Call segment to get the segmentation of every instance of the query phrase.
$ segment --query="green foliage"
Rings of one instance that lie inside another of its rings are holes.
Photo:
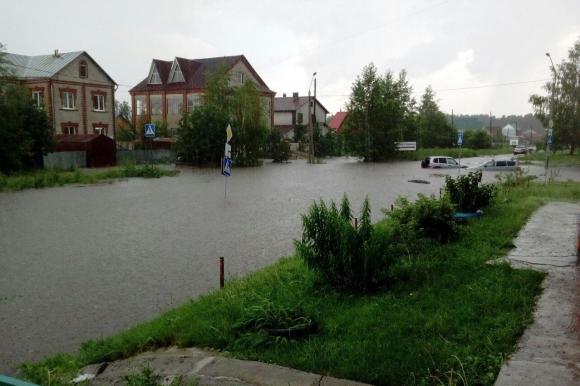
[[[382,210],[391,220],[395,222],[396,227],[407,245],[412,244],[417,245],[422,238],[428,238],[436,241],[440,243],[446,243],[453,239],[457,234],[457,228],[453,216],[455,211],[453,205],[446,196],[440,199],[433,196],[426,196],[419,193],[418,198],[415,202],[411,202],[403,196],[396,201],[396,208],[392,211]]]
[[[476,172],[471,172],[466,175],[461,175],[455,178],[448,176],[445,177],[445,191],[452,203],[456,206],[459,211],[473,212],[485,208],[490,204],[493,197],[496,193],[496,187],[492,184],[481,184],[482,174],[481,170]]]
[[[314,203],[307,214],[302,216],[303,224],[303,233],[302,240],[295,242],[297,253],[305,261],[308,266],[316,271],[333,287],[358,292],[367,292],[375,290],[387,281],[389,268],[392,262],[392,258],[388,253],[390,239],[381,232],[374,232],[370,222],[370,208],[367,197],[364,202],[361,213],[360,224],[357,230],[350,220],[351,214],[348,199],[344,197],[339,211],[333,201],[328,207],[322,199],[319,203]]]
[[[6,173],[34,168],[42,165],[42,155],[47,153],[53,146],[52,129],[45,110],[34,105],[29,92],[27,88],[12,83],[8,83],[0,86],[0,172]]]
[[[281,133],[278,129],[273,129],[270,134],[269,141],[269,150],[270,156],[275,163],[279,163],[288,161],[290,154],[290,146],[288,142],[283,138]]]
[[[277,330],[295,330],[305,328],[309,328],[314,325],[314,320],[311,316],[307,315],[303,309],[299,306],[292,307],[276,304],[268,299],[263,299],[248,309],[245,318],[235,327],[244,332],[261,332],[274,329]]]
[[[519,169],[511,173],[506,173],[496,174],[495,178],[498,180],[499,184],[506,188],[517,188],[528,187],[533,180],[537,178],[535,175],[528,175],[527,172],[522,169]]]
[[[464,145],[472,149],[483,149],[491,147],[491,140],[487,132],[487,131],[481,129],[479,130],[464,131]]]
[[[448,147],[453,145],[456,137],[456,131],[452,129],[443,113],[441,112],[437,103],[435,93],[429,85],[423,94],[419,108],[418,118],[418,126],[419,130],[417,142],[419,147]]]
[[[573,154],[580,141],[580,64],[580,39],[579,37],[569,51],[568,58],[563,60],[556,68],[551,68],[553,77],[552,81],[547,82],[544,87],[549,95],[542,95],[534,94],[530,96],[529,101],[532,105],[536,115],[547,128],[550,118],[553,122],[553,136],[554,148],[559,148],[570,147],[570,154]]]
[[[301,124],[297,124],[295,127],[294,134],[294,142],[301,142],[305,140],[305,135],[306,137],[307,130],[306,126]]]
[[[314,128],[315,155],[317,157],[338,156],[342,155],[342,138],[343,137],[331,130],[328,130],[326,134],[322,136],[322,131],[318,125]]]
[[[140,374],[134,374],[128,375],[123,377],[123,379],[125,386],[161,386],[162,377],[159,375],[154,373],[153,369],[148,365],[142,368]]]
[[[265,120],[261,94],[254,83],[249,81],[238,87],[230,86],[230,79],[226,67],[222,67],[211,73],[206,74],[206,84],[207,88],[202,105],[185,115],[181,121],[177,136],[176,148],[180,157],[185,161],[200,164],[220,165],[226,137],[225,130],[230,122],[233,129],[233,137],[230,143],[232,147],[232,157],[237,166],[257,166],[262,149],[268,138],[268,124]]]
[[[224,146],[226,138],[226,128],[229,122],[229,117],[224,111],[212,105],[202,105],[185,115],[182,119],[177,133],[176,150],[178,156],[185,162],[191,162],[198,165],[208,165],[219,166],[224,152]]]
[[[376,67],[372,63],[363,68],[362,73],[356,79],[352,86],[351,96],[347,108],[349,113],[345,131],[345,141],[349,152],[355,155],[364,157],[365,161],[375,162],[382,161],[393,157],[396,151],[394,142],[416,137],[415,101],[412,97],[412,89],[407,80],[405,71],[401,71],[397,79],[392,73],[388,72],[383,76],[378,75]]]

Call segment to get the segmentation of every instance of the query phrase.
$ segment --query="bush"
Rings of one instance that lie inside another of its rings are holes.
[[[417,201],[411,203],[408,199],[401,197],[396,202],[396,207],[394,211],[390,212],[382,211],[386,214],[396,223],[396,228],[403,239],[409,241],[415,241],[425,237],[436,241],[440,243],[446,243],[452,239],[457,233],[457,228],[453,217],[454,213],[453,205],[447,197],[439,199],[434,196],[426,196],[419,193]]]
[[[370,223],[370,208],[367,197],[363,203],[360,225],[357,229],[353,225],[349,201],[345,195],[339,210],[333,201],[328,207],[322,199],[319,203],[314,203],[307,214],[302,216],[303,224],[303,233],[302,240],[295,242],[297,253],[304,260],[308,267],[318,272],[328,283],[334,287],[356,292],[369,292],[376,289],[387,280],[389,268],[392,262],[389,247],[390,238],[385,236],[385,232],[377,232]]]
[[[459,211],[473,212],[488,206],[496,192],[496,187],[492,184],[481,184],[482,176],[482,171],[471,172],[466,175],[459,176],[455,179],[449,176],[445,177],[445,190],[448,196],[451,201]]]
[[[272,129],[269,139],[269,145],[270,155],[275,163],[279,163],[288,161],[290,154],[290,146],[288,142],[284,139],[281,133],[278,129]]]

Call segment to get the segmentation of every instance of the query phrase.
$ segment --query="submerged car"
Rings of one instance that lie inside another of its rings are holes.
[[[474,170],[491,171],[514,171],[519,169],[519,162],[515,159],[499,159],[497,160],[491,160],[473,168]]]
[[[421,168],[431,168],[435,169],[448,168],[465,168],[468,166],[462,165],[455,159],[451,157],[445,156],[431,156],[433,157],[428,157],[421,161]]]
[[[528,154],[529,151],[527,147],[525,146],[516,146],[515,148],[514,146],[513,153],[515,155],[524,155]]]

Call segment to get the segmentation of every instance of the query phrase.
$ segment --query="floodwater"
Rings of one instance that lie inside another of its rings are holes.
[[[19,363],[38,359],[57,352],[75,352],[83,341],[108,336],[218,287],[218,257],[225,256],[226,278],[240,276],[268,265],[293,252],[292,240],[300,237],[301,215],[314,200],[321,198],[338,200],[346,192],[357,214],[365,194],[370,198],[374,221],[382,218],[380,208],[387,208],[400,194],[412,198],[418,193],[438,194],[446,174],[457,175],[457,170],[437,171],[421,169],[418,162],[401,162],[385,164],[362,164],[353,158],[329,159],[324,164],[310,165],[301,160],[286,164],[265,163],[261,168],[234,169],[227,183],[227,198],[224,198],[225,180],[217,170],[184,168],[178,177],[155,179],[134,179],[90,186],[71,186],[0,194],[0,373],[14,374]],[[559,178],[580,180],[577,169],[560,169]],[[463,159],[464,164],[477,165],[483,158]],[[429,184],[410,183],[411,179],[427,180]],[[485,180],[493,180],[493,173],[485,173]]]

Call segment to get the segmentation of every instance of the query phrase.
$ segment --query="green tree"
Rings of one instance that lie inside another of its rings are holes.
[[[363,68],[362,73],[358,76],[353,84],[350,99],[347,105],[349,116],[347,122],[346,144],[352,154],[364,157],[365,161],[375,162],[385,160],[394,155],[396,150],[395,142],[408,138],[414,130],[414,100],[412,96],[412,89],[407,80],[405,71],[400,72],[397,79],[392,72],[388,72],[383,76],[378,75],[376,67],[371,63]]]
[[[474,149],[480,149],[487,148],[491,147],[491,141],[488,133],[484,130],[480,129],[481,130],[471,130],[464,132],[464,146]]]
[[[452,129],[445,116],[440,110],[436,100],[436,95],[430,85],[425,90],[421,99],[421,103],[419,107],[418,122],[419,129],[418,142],[418,146],[425,147],[451,147],[457,134]]]
[[[556,147],[570,147],[570,154],[573,154],[580,140],[580,37],[569,51],[568,58],[563,60],[556,68],[552,68],[553,80],[546,83],[544,87],[548,95],[541,95],[535,94],[531,95],[529,100],[533,107],[535,114],[542,122],[546,127],[551,118],[553,122],[553,140]]]
[[[279,163],[288,161],[290,154],[290,146],[288,142],[284,139],[281,132],[277,129],[273,129],[270,134],[269,139],[269,149],[270,155],[275,163]]]

